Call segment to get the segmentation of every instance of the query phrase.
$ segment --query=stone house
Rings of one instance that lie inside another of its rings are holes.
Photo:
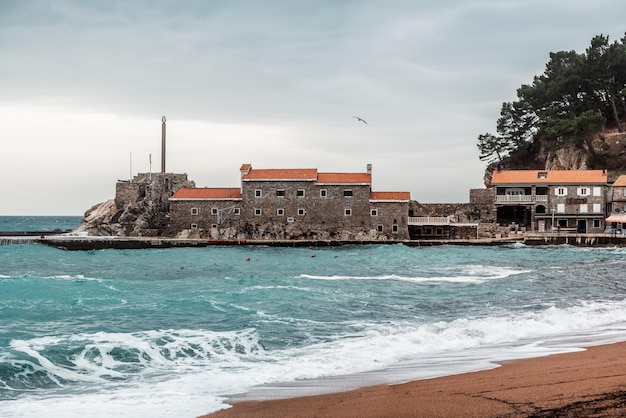
[[[608,182],[606,170],[494,170],[491,183],[495,190],[496,223],[515,229],[540,232],[555,231],[570,231],[582,233],[595,233],[604,231],[604,221],[607,207]]]
[[[410,192],[372,192],[371,187],[371,165],[367,165],[367,173],[325,173],[313,168],[279,169],[253,169],[250,164],[243,164],[240,169],[241,175],[241,189],[181,189],[171,197],[170,224],[168,234],[173,235],[185,234],[214,239],[318,239],[361,240],[408,239],[408,210],[410,198]]]
[[[609,232],[622,231],[626,228],[626,175],[620,175],[613,183],[610,189],[609,196],[609,200],[607,203],[607,215],[609,215],[606,221],[608,228],[607,228]]]
[[[170,222],[166,235],[175,235],[185,230],[187,235],[192,236],[217,238],[221,235],[225,235],[230,238],[232,233],[238,229],[240,225],[241,192],[240,188],[184,188],[177,191],[170,199]]]

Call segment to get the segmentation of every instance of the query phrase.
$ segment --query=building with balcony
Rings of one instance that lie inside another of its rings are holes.
[[[496,222],[503,226],[510,226],[515,229],[540,232],[551,231],[573,231],[581,233],[604,231],[604,220],[607,212],[608,182],[606,170],[495,170],[493,174],[491,183],[495,190],[494,202],[496,213]]]

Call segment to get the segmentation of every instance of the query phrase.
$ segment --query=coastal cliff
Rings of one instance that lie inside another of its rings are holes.
[[[116,198],[95,205],[86,212],[83,220],[79,226],[74,232],[95,236],[158,236],[167,226],[169,222],[169,198],[179,189],[187,187],[195,187],[195,182],[188,180],[186,174],[160,173],[140,173],[130,180],[121,180],[116,183]]]

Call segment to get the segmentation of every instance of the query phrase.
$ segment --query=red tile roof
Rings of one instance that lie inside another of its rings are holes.
[[[621,187],[626,186],[626,175],[620,175],[615,181],[612,186],[616,186]]]
[[[356,184],[354,183],[363,184],[371,184],[371,173],[318,173],[317,180],[318,183],[336,184]]]
[[[370,192],[370,200],[383,201],[410,201],[410,192]]]
[[[302,169],[251,169],[246,173],[242,173],[242,180],[308,180],[315,181],[317,178],[317,169],[311,168],[306,168]]]
[[[498,170],[493,172],[491,184],[495,185],[514,184],[607,184],[607,172],[604,170]]]
[[[238,188],[182,188],[175,193],[170,199],[189,199],[193,200],[206,199],[241,199],[241,190]]]

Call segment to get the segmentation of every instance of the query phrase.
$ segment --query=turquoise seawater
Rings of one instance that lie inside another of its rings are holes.
[[[583,346],[626,339],[626,248],[581,248],[569,246],[529,247],[518,245],[495,247],[444,246],[415,248],[398,245],[351,246],[327,248],[222,247],[70,252],[35,244],[0,246],[0,417],[109,416],[193,417],[226,407],[228,396],[274,397],[313,393],[376,383],[403,381],[493,367],[494,362],[573,350]]]

